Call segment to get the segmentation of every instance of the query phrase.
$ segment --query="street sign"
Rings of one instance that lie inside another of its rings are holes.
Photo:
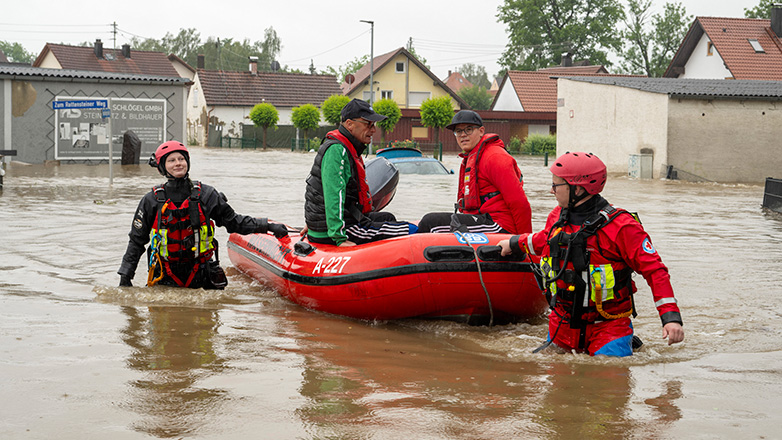
[[[107,99],[94,99],[90,100],[78,100],[56,101],[52,101],[52,107],[54,110],[61,109],[107,109],[109,108]]]
[[[111,112],[109,108],[102,108],[101,111],[102,118],[108,118],[111,116]]]

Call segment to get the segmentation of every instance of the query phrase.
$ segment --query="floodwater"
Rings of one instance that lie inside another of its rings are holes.
[[[149,166],[115,166],[113,187],[108,186],[108,165],[27,165],[12,163],[0,197],[0,439],[133,439],[156,438],[219,439],[463,439],[518,438],[545,439],[780,438],[782,397],[782,219],[761,210],[763,186],[710,184],[612,177],[604,194],[613,204],[638,212],[670,270],[685,323],[685,343],[666,346],[648,288],[640,276],[635,329],[646,345],[630,359],[610,359],[549,352],[531,354],[546,336],[545,319],[491,328],[430,321],[363,322],[312,312],[286,301],[235,270],[223,254],[230,285],[222,292],[146,287],[143,261],[132,288],[118,288],[118,269],[134,210],[142,195],[163,179]],[[304,181],[314,154],[192,148],[192,176],[223,191],[237,212],[302,225]],[[386,208],[402,219],[418,219],[427,211],[450,210],[455,196],[456,176],[402,176],[395,200]],[[541,159],[522,157],[520,161],[533,211],[533,226],[540,229],[555,201],[549,192],[551,178]],[[448,167],[458,170],[457,157],[443,158]],[[225,250],[227,233],[222,228],[217,236]]]

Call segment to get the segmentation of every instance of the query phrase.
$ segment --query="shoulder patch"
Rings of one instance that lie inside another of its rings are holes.
[[[142,222],[139,218],[135,218],[133,222],[133,227],[136,229],[142,229],[143,225],[142,226]]]
[[[651,242],[649,237],[646,237],[643,242],[642,245],[642,249],[646,252],[650,254],[653,254],[657,252]]]

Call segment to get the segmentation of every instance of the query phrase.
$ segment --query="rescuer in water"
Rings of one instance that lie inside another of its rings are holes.
[[[552,343],[569,351],[585,352],[591,355],[628,356],[633,354],[633,329],[631,319],[635,314],[633,295],[637,290],[631,276],[635,272],[642,275],[651,288],[657,310],[662,322],[662,337],[668,339],[668,344],[680,343],[684,338],[681,316],[666,267],[636,215],[608,203],[600,194],[606,184],[607,172],[605,164],[594,154],[568,152],[557,158],[550,169],[553,175],[551,191],[559,204],[549,215],[544,229],[538,233],[518,235],[500,242],[503,256],[518,251],[541,256],[539,274],[552,310],[549,319],[549,333],[545,347]]]
[[[120,276],[120,286],[131,286],[138,262],[148,242],[148,286],[159,284],[192,288],[221,289],[228,283],[218,259],[218,244],[214,236],[215,226],[224,226],[229,233],[251,234],[272,232],[278,239],[288,235],[287,227],[282,224],[268,222],[266,218],[255,218],[237,214],[227,202],[225,196],[212,187],[189,178],[190,160],[188,149],[181,143],[173,140],[161,144],[150,159],[150,165],[156,167],[161,174],[167,178],[167,183],[156,186],[142,198],[135,213],[129,235],[129,243],[118,272]]]

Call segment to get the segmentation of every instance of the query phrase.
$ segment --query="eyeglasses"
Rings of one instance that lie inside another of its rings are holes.
[[[454,130],[454,134],[457,138],[458,137],[463,134],[469,136],[479,127],[471,126],[470,126],[463,129],[456,129]]]
[[[367,125],[367,128],[372,128],[375,126],[375,122],[362,119],[353,119],[353,121],[355,121],[363,123]]]
[[[551,187],[553,191],[556,191],[556,187],[565,185],[569,185],[568,184],[567,182],[563,183],[558,184],[552,183]]]

